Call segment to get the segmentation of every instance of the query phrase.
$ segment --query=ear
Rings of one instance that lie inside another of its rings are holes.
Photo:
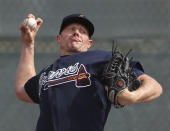
[[[56,38],[58,44],[59,44],[61,40],[61,36],[59,35],[57,35]]]
[[[93,42],[92,40],[89,40],[88,47],[89,48],[92,46]]]

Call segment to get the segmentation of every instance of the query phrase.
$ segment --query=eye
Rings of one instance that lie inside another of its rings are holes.
[[[87,31],[83,29],[80,29],[80,33],[83,34],[87,34]]]
[[[73,27],[69,30],[74,31],[75,31],[75,28]]]

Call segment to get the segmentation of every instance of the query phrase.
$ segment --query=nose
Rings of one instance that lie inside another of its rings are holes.
[[[77,29],[75,29],[73,33],[73,36],[79,36],[79,30]]]

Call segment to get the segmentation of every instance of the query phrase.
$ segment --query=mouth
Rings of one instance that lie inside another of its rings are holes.
[[[81,40],[77,39],[79,38],[73,37],[72,36],[71,40],[77,42],[81,42]]]

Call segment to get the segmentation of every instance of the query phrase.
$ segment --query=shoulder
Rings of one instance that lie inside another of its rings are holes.
[[[142,64],[138,61],[132,61],[131,63],[130,61],[130,66],[134,72],[135,72],[136,76],[140,76],[140,75],[144,74],[144,70]]]
[[[40,76],[42,73],[47,72],[51,70],[54,64],[53,62],[51,65],[48,65],[43,68],[38,74],[37,76]]]
[[[94,63],[105,62],[111,59],[112,55],[111,51],[97,50],[92,50],[94,51],[89,51],[85,52],[77,53],[70,55],[65,56],[61,56],[55,63],[59,64],[62,63],[62,65],[69,63],[68,64],[79,62],[80,63]]]
[[[112,56],[112,52],[111,51],[101,50],[94,50],[90,51],[84,52],[84,54],[89,54],[101,56]]]
[[[142,65],[139,61],[132,61],[131,63],[130,61],[130,65],[133,69],[134,68],[141,70],[143,73],[144,71],[144,69]]]
[[[91,50],[93,51],[89,51],[76,54],[75,56],[83,58],[82,57],[84,58],[91,59],[103,60],[102,59],[108,60],[111,59],[112,55],[112,52],[111,51],[99,50]]]

